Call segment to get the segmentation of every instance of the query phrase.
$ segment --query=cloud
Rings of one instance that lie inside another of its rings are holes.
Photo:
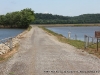
[[[48,14],[50,12],[45,11],[47,12],[43,12],[44,14]]]
[[[53,14],[50,12],[45,11],[45,12],[42,13],[44,14]]]

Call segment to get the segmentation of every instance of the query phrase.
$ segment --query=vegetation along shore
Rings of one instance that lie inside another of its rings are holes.
[[[97,47],[97,46],[98,45],[94,44],[90,46],[86,49],[85,49],[84,45],[86,44],[84,42],[79,40],[75,40],[69,39],[65,37],[61,34],[56,33],[42,26],[39,27],[41,28],[47,32],[48,34],[53,35],[57,38],[60,42],[67,43],[79,49],[83,49],[84,51],[82,52],[86,51],[90,54],[93,54],[99,57],[100,59],[100,49],[99,47],[99,51],[96,51]],[[100,46],[100,42],[99,45]]]

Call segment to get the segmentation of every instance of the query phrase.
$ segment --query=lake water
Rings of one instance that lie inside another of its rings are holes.
[[[26,29],[0,29],[0,39],[9,38],[7,37],[12,37],[16,36],[25,30]]]
[[[75,39],[75,35],[77,35],[77,39],[80,40],[84,41],[84,35],[89,35],[87,36],[95,37],[95,31],[100,31],[100,27],[96,26],[97,27],[47,27],[47,29],[49,29],[55,32],[63,35],[64,36],[68,38],[68,32],[71,32],[71,39]]]

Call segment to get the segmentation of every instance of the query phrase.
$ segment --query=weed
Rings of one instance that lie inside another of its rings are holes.
[[[31,30],[32,26],[30,26],[26,29],[29,31]]]

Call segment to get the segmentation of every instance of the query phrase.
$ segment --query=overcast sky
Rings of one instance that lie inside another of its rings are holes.
[[[100,13],[100,0],[0,0],[0,15],[2,14],[6,14],[8,12],[19,11],[25,8],[33,8],[31,9],[35,11],[35,13],[50,13],[59,15],[70,16],[77,16],[83,14],[99,13]]]

